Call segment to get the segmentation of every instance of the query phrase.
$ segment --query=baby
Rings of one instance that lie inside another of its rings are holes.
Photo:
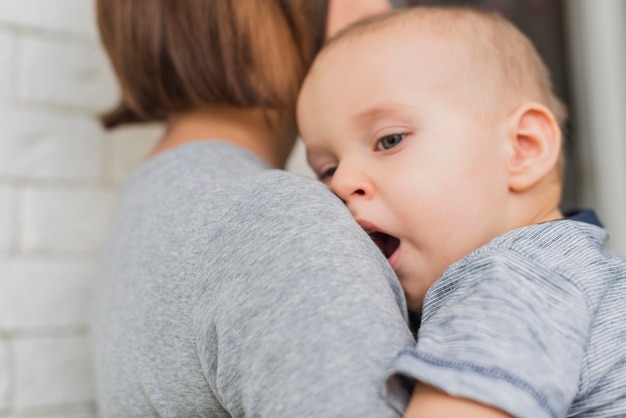
[[[530,41],[510,23],[497,15],[465,8],[413,8],[358,23],[331,41],[319,55],[302,88],[298,105],[298,123],[313,171],[343,200],[357,221],[380,247],[402,283],[410,309],[422,315],[416,347],[399,355],[391,369],[386,392],[389,401],[408,416],[470,416],[492,417],[626,416],[626,261],[602,248],[608,236],[591,209],[564,215],[559,209],[563,181],[562,126],[566,118],[565,108],[552,91],[549,74]]]

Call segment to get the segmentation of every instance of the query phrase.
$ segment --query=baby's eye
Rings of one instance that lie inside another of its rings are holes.
[[[324,181],[331,178],[334,174],[336,171],[337,167],[335,166],[336,167],[331,167],[320,172],[319,176],[318,176],[321,181]]]
[[[406,135],[404,134],[391,134],[383,137],[377,140],[376,146],[376,150],[388,150],[393,148],[399,144],[403,140]]]

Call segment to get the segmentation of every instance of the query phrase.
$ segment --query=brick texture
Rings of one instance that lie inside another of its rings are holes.
[[[17,234],[16,223],[17,225],[17,197],[16,188],[14,187],[0,185],[0,254],[10,252],[15,246]]]
[[[0,124],[3,128],[2,141],[0,141],[0,176],[31,179],[60,179],[97,181],[101,178],[103,171],[103,148],[104,136],[94,118],[46,112],[45,109],[34,111],[0,103]]]
[[[115,85],[109,66],[102,52],[94,48],[92,44],[61,43],[53,39],[32,37],[23,39],[20,45],[20,68],[18,88],[18,98],[24,101],[37,103],[97,110],[112,105],[117,96]]]
[[[12,86],[13,66],[12,64],[14,47],[14,38],[11,32],[0,30],[0,100],[5,99],[5,100],[11,97]]]
[[[96,37],[96,30],[94,8],[94,2],[90,0],[21,0],[17,1],[0,1],[0,23],[15,25],[21,29],[42,30],[55,34],[62,34],[66,33],[79,35],[92,38]]]
[[[93,418],[97,417],[89,335],[89,326],[95,266],[119,187],[142,160],[163,131],[158,124],[106,132],[98,124],[97,115],[114,104],[119,96],[112,72],[96,35],[94,0],[0,0],[0,125],[3,129],[0,139],[0,418]]]
[[[21,191],[21,250],[28,253],[68,253],[80,255],[88,255],[96,253],[100,247],[103,235],[109,219],[114,197],[112,192],[94,189],[48,189],[28,188]]]
[[[16,411],[21,411],[66,403],[84,403],[93,400],[94,387],[91,376],[91,356],[88,338],[84,336],[57,336],[47,337],[20,338],[14,342],[15,382],[15,398],[13,407]]]
[[[9,409],[9,387],[12,368],[11,362],[9,360],[8,347],[5,341],[0,340],[0,371],[4,371],[0,375],[0,416]]]
[[[86,327],[90,316],[91,286],[95,263],[87,261],[82,262],[51,259],[15,260],[0,261],[0,329],[5,332],[68,327]]]

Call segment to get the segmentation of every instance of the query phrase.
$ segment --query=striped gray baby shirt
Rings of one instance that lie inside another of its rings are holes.
[[[608,236],[592,211],[584,211],[571,218],[529,226],[503,234],[448,268],[426,294],[416,347],[400,354],[392,365],[386,387],[386,394],[390,403],[400,410],[407,404],[412,379],[418,379],[453,395],[492,405],[518,417],[626,417],[626,261],[602,247]]]

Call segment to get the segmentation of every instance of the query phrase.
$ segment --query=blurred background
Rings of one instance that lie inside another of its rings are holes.
[[[95,116],[115,103],[118,91],[96,34],[93,0],[0,0],[0,417],[80,418],[97,417],[89,347],[90,290],[101,242],[119,188],[159,137],[162,126],[149,125],[104,133]],[[571,117],[567,132],[568,171],[563,207],[593,206],[611,232],[610,248],[626,255],[626,170],[626,16],[626,3],[622,0],[508,0],[442,1],[396,0],[395,7],[431,4],[467,4],[499,11],[514,22],[531,37],[553,73],[556,91],[569,106]],[[289,162],[289,170],[310,176],[300,145]]]

